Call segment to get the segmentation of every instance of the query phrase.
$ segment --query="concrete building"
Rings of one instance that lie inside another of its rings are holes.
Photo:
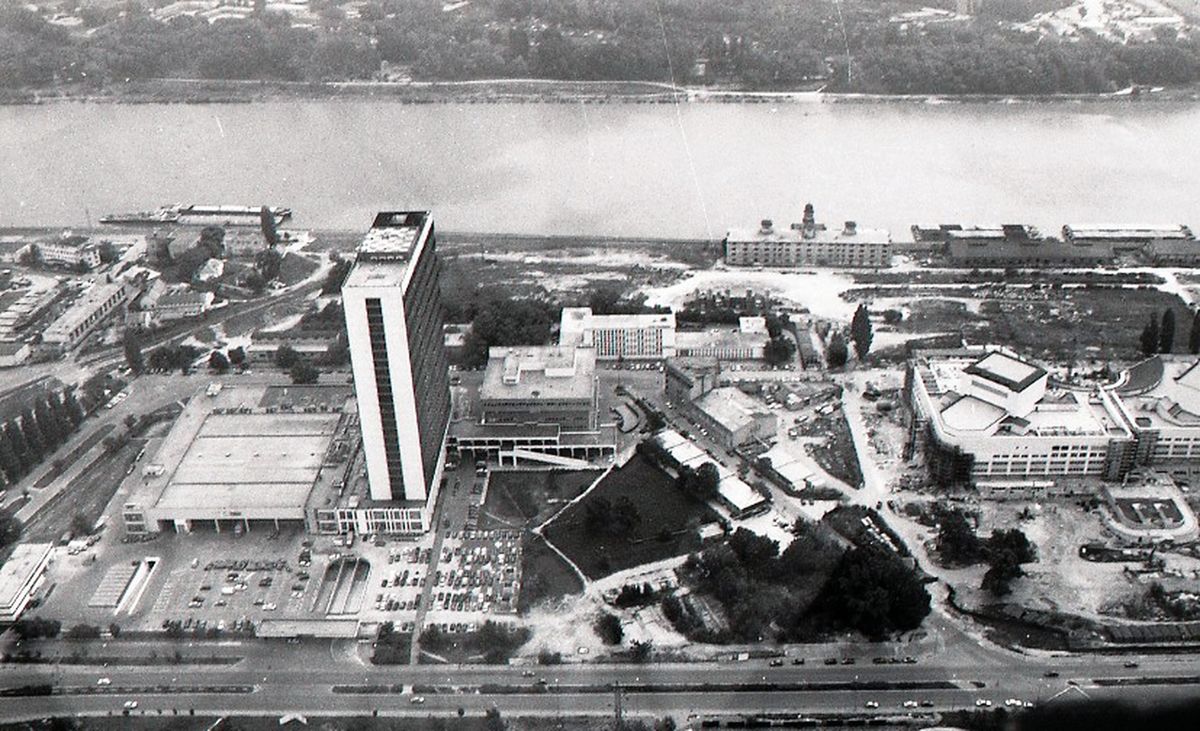
[[[448,452],[473,459],[497,461],[501,464],[516,464],[520,461],[578,469],[594,467],[594,461],[607,459],[612,460],[616,452],[618,431],[614,424],[600,424],[595,429],[570,431],[557,424],[524,425],[510,424],[481,424],[463,420],[455,424],[448,441]]]
[[[96,268],[101,264],[99,248],[86,237],[66,233],[59,238],[43,241],[39,241],[34,245],[42,262],[48,265],[68,267],[74,269],[83,268],[89,270]]]
[[[308,524],[310,516],[328,495],[337,495],[351,475],[351,467],[359,438],[351,391],[348,386],[237,386],[200,389],[190,400],[159,447],[143,466],[143,480],[126,501],[122,514],[127,533],[134,534],[192,530],[238,531]]]
[[[705,357],[716,358],[723,361],[738,360],[762,360],[765,356],[765,349],[769,339],[764,318],[742,318],[749,329],[740,326],[736,328],[713,328],[697,331],[680,331],[676,333],[676,355],[682,357]],[[756,326],[762,322],[761,330]]]
[[[1135,436],[1136,444],[1128,459],[1130,467],[1200,466],[1200,360],[1193,356],[1159,356],[1145,360],[1122,374],[1111,390],[1125,424]]]
[[[776,415],[755,399],[735,387],[721,387],[708,392],[691,403],[689,412],[704,429],[708,431],[712,439],[728,449],[733,449],[754,440],[768,441],[774,438],[777,432]]]
[[[715,388],[721,371],[719,361],[712,357],[677,357],[668,359],[665,363],[664,375],[666,400],[675,403],[684,404],[694,400]]]
[[[75,346],[101,322],[112,313],[125,305],[132,297],[136,290],[125,281],[116,282],[100,282],[90,285],[43,333],[43,343],[57,346],[65,350]]]
[[[483,424],[556,424],[571,430],[595,429],[597,408],[596,351],[590,348],[550,346],[491,347],[483,382],[479,392]]]
[[[756,491],[732,471],[706,453],[695,444],[673,429],[664,429],[654,437],[676,463],[696,469],[705,463],[712,463],[716,467],[719,477],[717,497],[722,506],[736,519],[747,518],[770,509],[770,504],[765,497]]]
[[[1177,241],[1195,241],[1195,237],[1190,228],[1184,225],[1163,225],[1147,224],[1137,225],[1115,224],[1067,224],[1062,227],[1062,240],[1068,245],[1082,247],[1109,248],[1114,255],[1130,254],[1143,252],[1152,247],[1156,242]]]
[[[910,393],[914,416],[912,438],[925,441],[926,460],[934,474],[949,482],[979,482],[1045,478],[1049,475],[1073,477],[1098,476],[1118,480],[1128,468],[1126,457],[1134,442],[1116,399],[1106,389],[1075,389],[1049,385],[1047,371],[1004,351],[964,350],[919,352],[911,362],[906,387]]]
[[[734,266],[795,267],[816,267],[823,266],[880,268],[891,266],[892,246],[890,233],[883,229],[861,229],[852,221],[847,221],[842,228],[832,231],[814,221],[811,206],[806,209],[805,220],[786,229],[777,229],[771,220],[764,219],[758,229],[730,229],[724,242],[726,263]]]
[[[329,349],[335,343],[337,332],[288,330],[279,332],[256,332],[247,352],[249,360],[253,365],[273,365],[277,354],[281,347],[287,346],[310,362],[315,362],[326,355]]]
[[[49,563],[52,546],[50,543],[20,543],[14,547],[9,557],[0,568],[0,625],[17,621],[27,606]]]
[[[450,413],[448,365],[444,348],[438,284],[438,262],[432,216],[427,212],[385,212],[378,214],[360,246],[353,265],[345,281],[342,293],[372,501],[407,500],[423,507],[439,483]]]
[[[675,356],[676,321],[673,313],[618,315],[595,315],[589,307],[563,308],[561,315],[559,345],[567,347],[577,346],[595,348],[597,360],[656,360]]]
[[[199,317],[205,314],[212,306],[215,296],[210,292],[201,292],[182,291],[163,294],[155,300],[152,311],[155,319],[162,322]]]
[[[21,341],[0,341],[0,368],[9,368],[18,366],[24,363],[29,358],[31,351],[29,343]]]

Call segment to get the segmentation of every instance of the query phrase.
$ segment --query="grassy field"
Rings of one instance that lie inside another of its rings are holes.
[[[569,471],[556,471],[495,471],[491,473],[487,497],[483,507],[482,528],[535,526],[545,521],[561,508],[563,504],[577,496],[599,476],[599,470]]]
[[[584,499],[559,515],[545,530],[547,537],[569,557],[590,578],[598,578],[623,569],[691,552],[699,547],[698,525],[717,520],[717,515],[709,506],[686,495],[676,488],[671,477],[640,455],[635,455],[627,464],[611,473]],[[621,497],[627,497],[634,505],[640,520],[630,532],[616,535],[590,532],[584,524],[586,505],[603,497],[615,503]]]
[[[522,583],[518,599],[518,610],[522,615],[537,604],[555,600],[562,597],[581,592],[583,588],[582,581],[566,562],[546,544],[545,540],[534,534],[528,533],[523,537],[521,574]]]
[[[307,257],[290,252],[285,254],[280,264],[279,278],[287,285],[292,285],[310,276],[319,266],[317,262]]]

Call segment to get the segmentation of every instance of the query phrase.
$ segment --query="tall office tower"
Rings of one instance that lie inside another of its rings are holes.
[[[429,212],[380,212],[361,244],[342,290],[357,401],[372,500],[426,501],[440,476],[450,412],[447,358],[444,351],[438,280],[439,267],[432,218]]]

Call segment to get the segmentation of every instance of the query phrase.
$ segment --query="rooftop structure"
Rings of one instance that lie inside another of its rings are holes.
[[[555,423],[570,428],[587,429],[595,427],[596,396],[595,349],[588,348],[554,346],[522,346],[518,347],[492,347],[489,352],[489,359],[479,394],[485,423]]]
[[[380,212],[365,235],[343,287],[342,293],[372,499],[428,500],[440,480],[450,409],[448,364],[442,342],[443,325],[440,312],[436,244],[432,218],[428,212]]]
[[[10,623],[20,618],[48,564],[52,547],[51,543],[20,543],[14,547],[9,557],[0,568],[0,623]]]
[[[1062,228],[1063,241],[1070,243],[1093,242],[1117,242],[1143,244],[1158,240],[1194,240],[1195,236],[1188,226],[1182,225],[1136,224],[1066,224]]]
[[[594,347],[598,360],[635,359],[659,359],[673,356],[675,352],[675,335],[676,321],[673,313],[632,314],[624,315],[595,315],[589,307],[563,308],[560,323],[559,346]]]

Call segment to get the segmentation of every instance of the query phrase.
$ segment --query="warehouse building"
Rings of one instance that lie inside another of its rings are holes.
[[[753,440],[769,441],[775,438],[777,431],[777,420],[775,414],[754,398],[733,387],[721,387],[708,392],[689,404],[688,412],[715,441],[728,449],[734,449]]]
[[[238,532],[308,523],[311,497],[337,491],[346,479],[352,455],[358,450],[357,420],[350,389],[345,386],[237,386],[199,390],[191,399],[143,470],[143,481],[124,505],[123,518],[128,534],[202,530]]]

